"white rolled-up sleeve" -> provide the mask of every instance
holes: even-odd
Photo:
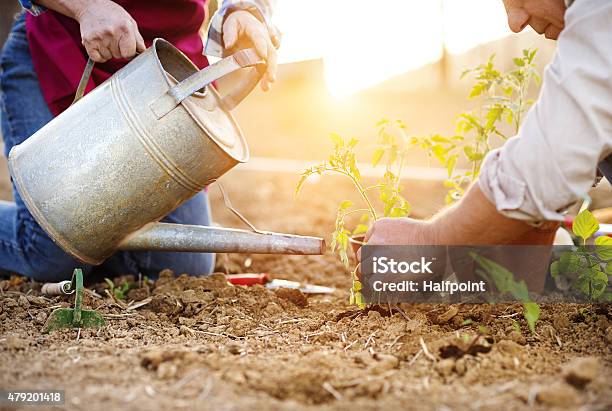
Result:
[[[560,36],[554,59],[545,71],[543,84],[538,101],[530,110],[517,136],[511,138],[499,149],[490,152],[484,161],[478,183],[485,196],[494,204],[499,212],[512,218],[533,222],[563,219],[562,213],[565,209],[586,196],[596,176],[597,164],[612,153],[612,1],[602,0],[581,0],[575,2],[567,11],[565,17],[565,27]]]

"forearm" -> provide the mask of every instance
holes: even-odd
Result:
[[[88,3],[94,2],[99,0],[86,1],[88,0],[36,0],[35,3],[48,9],[53,10],[67,16],[77,20]]]
[[[597,164],[612,153],[610,101],[612,101],[612,84],[609,79],[612,68],[612,41],[600,41],[612,37],[612,3],[595,0],[582,0],[571,6],[565,15],[565,27],[559,39],[554,59],[546,69],[543,84],[538,101],[528,113],[517,136],[507,140],[501,148],[488,153],[481,169],[479,185],[483,193],[496,207],[499,211],[509,217],[532,222],[549,221],[562,221],[564,212],[573,204],[585,198],[596,177]]]
[[[522,221],[509,218],[504,216],[497,211],[495,207],[484,195],[477,184],[471,187],[460,201],[434,217],[428,224],[433,239],[435,239],[435,244],[448,245],[487,245],[512,243],[518,238],[524,236],[535,228]]]

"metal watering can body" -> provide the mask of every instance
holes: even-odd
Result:
[[[209,83],[241,67],[253,67],[261,63],[253,50],[244,50],[199,71],[188,58],[168,42],[157,38],[151,47],[24,142],[11,150],[9,157],[10,173],[27,207],[39,224],[62,249],[85,263],[99,264],[119,249],[151,249],[185,251],[231,251],[232,238],[242,242],[236,251],[318,254],[322,252],[322,240],[308,237],[274,234],[262,241],[266,235],[237,230],[155,223],[237,164],[248,159],[248,146],[237,124],[229,112],[257,84],[258,76],[251,75],[234,93],[221,98]]]

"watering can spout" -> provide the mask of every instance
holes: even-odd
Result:
[[[118,248],[122,250],[147,250],[192,252],[237,253],[274,254],[321,255],[325,250],[325,241],[321,238],[269,232],[261,233],[237,229],[165,223],[150,223],[129,236],[120,243]]]

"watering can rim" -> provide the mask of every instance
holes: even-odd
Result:
[[[192,94],[180,103],[182,107],[186,110],[191,118],[214,143],[233,159],[239,163],[246,163],[250,158],[250,150],[241,128],[229,109],[224,105],[223,100],[215,88],[206,86],[204,93],[197,91]],[[236,131],[237,144],[241,146],[243,155],[239,157],[236,154],[227,144],[207,127],[205,123],[200,120],[194,109],[195,104],[193,99],[204,98],[209,92],[216,96],[216,100],[232,124]],[[167,40],[158,37],[154,39],[150,47],[155,57],[156,66],[162,75],[169,89],[176,85],[176,80],[165,69],[158,53],[158,46],[169,47],[176,56],[180,58],[193,69],[193,74],[201,70],[183,53],[183,52]]]

